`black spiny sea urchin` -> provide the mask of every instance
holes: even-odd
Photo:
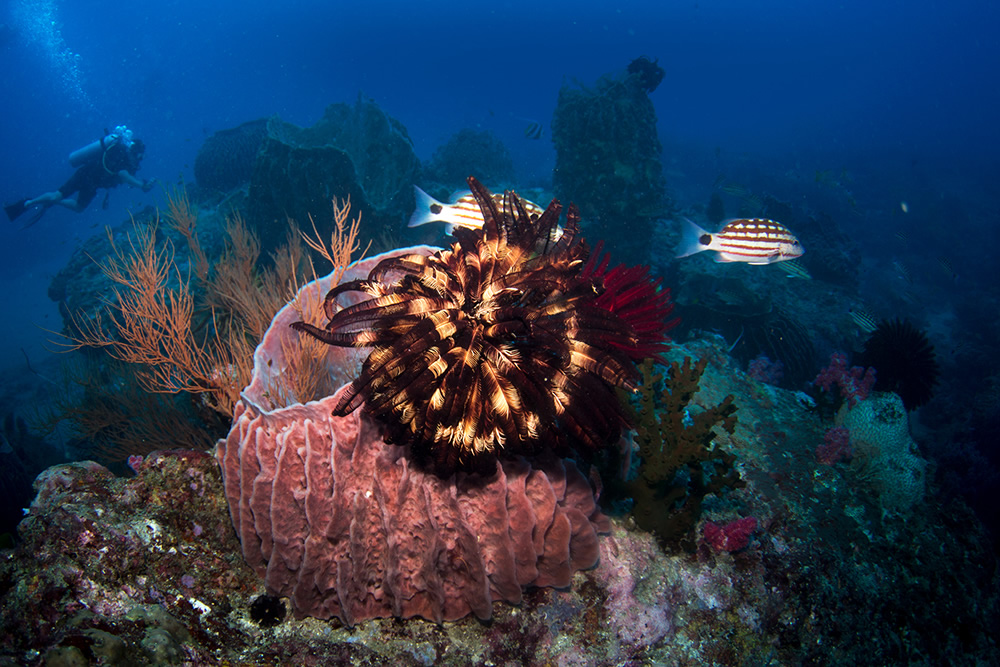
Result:
[[[454,229],[455,244],[432,255],[409,255],[381,261],[366,278],[337,286],[325,297],[329,324],[322,329],[301,322],[291,325],[331,345],[374,348],[333,412],[344,416],[362,405],[385,426],[387,442],[410,445],[417,460],[444,476],[459,469],[491,471],[500,454],[532,454],[543,447],[596,449],[615,441],[627,420],[614,388],[633,388],[638,376],[634,361],[662,349],[670,310],[669,293],[648,279],[646,272],[606,271],[606,263],[588,263],[587,243],[577,237],[579,214],[571,204],[564,231],[558,228],[561,206],[555,199],[540,217],[531,218],[517,194],[493,195],[473,178],[468,181],[484,216],[483,230]],[[336,297],[350,291],[362,291],[370,297],[357,305],[337,310]],[[624,296],[616,299],[605,296],[605,283],[620,287]]]
[[[912,410],[928,402],[932,396],[939,372],[934,349],[925,333],[906,320],[898,318],[880,322],[865,344],[865,348],[858,361],[861,366],[875,367],[876,375],[875,390],[893,392],[900,396],[906,409]]]

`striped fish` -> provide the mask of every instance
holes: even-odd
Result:
[[[538,140],[542,138],[544,131],[543,125],[537,121],[530,121],[524,131],[525,138],[532,140]]]
[[[860,308],[852,308],[850,311],[851,318],[861,331],[867,334],[874,332],[877,328],[877,322],[874,317],[864,310]]]
[[[798,278],[811,281],[812,277],[811,275],[802,263],[797,260],[790,260],[781,263],[780,268],[785,271],[789,278]]]
[[[728,220],[719,232],[714,234],[709,233],[688,219],[676,257],[684,257],[708,250],[717,251],[716,262],[742,262],[754,265],[763,265],[786,260],[794,259],[803,255],[804,249],[796,237],[783,224],[768,219],[754,218]]]
[[[450,204],[439,202],[415,185],[416,208],[409,221],[408,227],[414,227],[434,222],[446,222],[446,230],[449,235],[456,226],[478,229],[482,228],[484,220],[481,210],[470,190],[460,191],[452,196]],[[541,207],[525,199],[521,199],[529,215],[534,219],[541,215],[544,211]],[[498,206],[502,206],[503,194],[497,193],[492,195]]]

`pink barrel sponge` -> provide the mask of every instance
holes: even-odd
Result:
[[[347,624],[374,617],[420,617],[439,622],[473,614],[482,619],[490,618],[493,600],[520,603],[524,586],[569,586],[574,571],[595,566],[599,556],[598,533],[608,531],[607,519],[597,509],[591,484],[570,460],[514,458],[503,462],[490,477],[460,473],[444,479],[412,466],[407,448],[385,445],[376,425],[361,409],[345,417],[331,416],[338,395],[307,403],[274,408],[263,380],[255,378],[236,407],[232,430],[216,447],[231,513],[247,562],[263,577],[269,593],[289,597],[296,614],[324,618],[337,617]],[[280,312],[254,357],[260,373],[274,375],[283,339],[293,335]],[[342,374],[357,359],[331,357],[331,372]]]

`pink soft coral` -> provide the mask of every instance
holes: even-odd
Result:
[[[704,539],[707,544],[717,551],[736,552],[748,546],[750,537],[757,528],[757,520],[753,517],[746,517],[722,525],[711,522],[706,522],[703,531]]]

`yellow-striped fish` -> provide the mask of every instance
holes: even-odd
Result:
[[[780,263],[781,269],[785,271],[789,278],[799,278],[807,280],[811,280],[812,276],[804,266],[797,260],[791,260]]]
[[[446,222],[446,231],[450,235],[456,225],[473,229],[481,229],[484,223],[483,214],[471,191],[460,191],[453,194],[450,203],[442,203],[432,197],[415,185],[416,208],[409,221],[408,227],[414,227],[434,222]],[[523,198],[524,207],[534,220],[544,212],[543,208]],[[493,197],[498,206],[502,206],[503,193],[494,193]]]

